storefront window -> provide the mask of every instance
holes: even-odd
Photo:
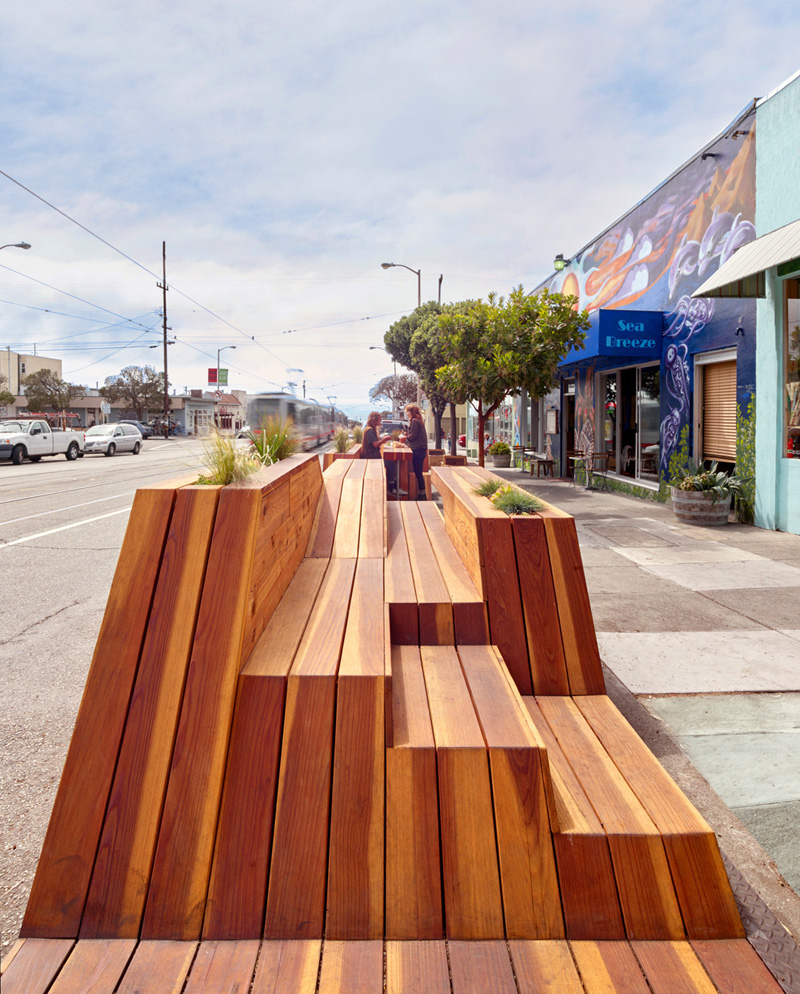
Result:
[[[800,291],[800,280],[787,280],[785,284],[786,298],[786,310],[785,323],[786,327],[785,348],[785,398],[786,426],[785,453],[790,458],[800,458]]]
[[[604,383],[601,393],[603,405],[602,415],[603,423],[603,445],[601,450],[607,454],[608,458],[607,467],[609,471],[616,472],[617,437],[617,373],[610,373],[603,377]]]
[[[638,431],[637,435],[639,478],[658,481],[659,454],[660,396],[660,371],[658,366],[639,368],[638,413]]]

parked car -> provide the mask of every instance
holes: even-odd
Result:
[[[461,447],[466,447],[466,434],[462,434],[458,436],[458,445]]]
[[[397,431],[404,433],[408,430],[408,426],[400,420],[392,419],[386,419],[381,422],[381,434],[390,434]]]
[[[125,423],[115,423],[117,424],[95,425],[86,431],[84,437],[84,454],[103,454],[107,456],[112,456],[117,452],[132,452],[135,456],[140,452],[142,441],[142,435],[133,425]]]
[[[145,440],[153,436],[154,432],[153,428],[148,425],[133,419],[122,419],[116,423],[132,425],[137,428],[142,436],[142,439]]]
[[[71,461],[83,454],[83,432],[68,430],[52,429],[46,420],[17,418],[0,420],[0,460],[9,460],[17,466],[27,458],[32,462],[39,462],[42,457],[61,454]]]

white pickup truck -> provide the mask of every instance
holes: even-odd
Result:
[[[38,462],[42,457],[62,454],[69,460],[75,460],[84,453],[84,436],[82,431],[52,429],[46,420],[25,420],[12,418],[0,421],[0,460],[9,460],[17,466],[27,458],[33,462]]]

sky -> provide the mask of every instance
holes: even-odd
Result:
[[[417,304],[417,276],[400,266],[422,271],[422,301],[436,299],[441,274],[443,303],[534,287],[549,275],[556,252],[571,257],[725,128],[754,97],[764,96],[799,69],[800,6],[770,0],[637,0],[604,0],[562,5],[529,0],[384,4],[362,0],[298,0],[282,5],[244,0],[138,0],[29,0],[0,11],[0,244],[28,241],[29,252],[7,247],[0,255],[0,348],[61,358],[65,380],[93,387],[128,365],[162,365],[161,279],[163,241],[166,245],[170,383],[175,389],[206,388],[208,367],[229,368],[231,387],[254,393],[297,384],[297,391],[361,417],[370,409],[369,391],[393,366],[381,347],[386,329]]]

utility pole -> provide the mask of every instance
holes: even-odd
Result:
[[[166,296],[168,289],[166,278],[166,243],[162,240],[162,249],[163,281],[156,285],[163,290],[163,341],[164,363],[164,437],[168,439],[169,433],[169,402],[168,363],[167,348],[168,344],[167,335],[168,330],[167,321],[167,298]]]

